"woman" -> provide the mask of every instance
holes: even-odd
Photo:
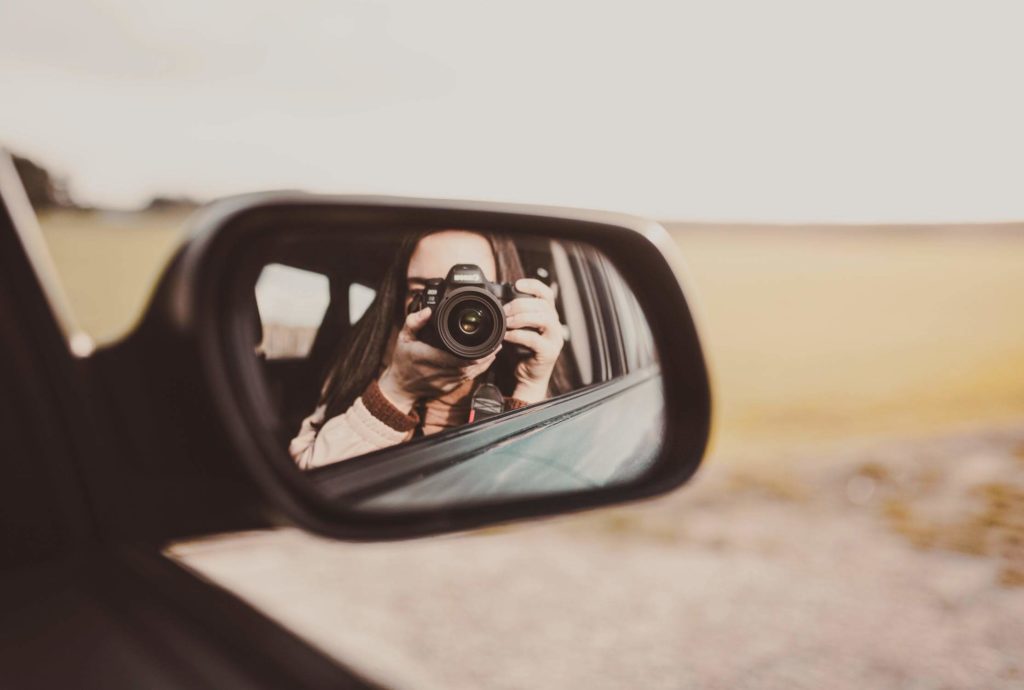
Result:
[[[564,339],[551,288],[538,280],[525,278],[516,248],[508,238],[462,230],[445,230],[406,237],[370,308],[356,326],[327,378],[317,409],[305,421],[288,449],[300,468],[309,469],[407,441],[416,433],[429,434],[469,422],[471,398],[480,378],[487,374],[505,394],[505,409],[513,409],[537,402],[569,388],[559,359]],[[507,331],[504,342],[522,346],[528,355],[500,356],[501,348],[480,360],[465,361],[420,341],[416,334],[430,321],[430,307],[406,314],[415,292],[423,289],[427,278],[444,277],[456,263],[477,264],[490,282],[513,282],[519,291],[530,294],[504,304]]]

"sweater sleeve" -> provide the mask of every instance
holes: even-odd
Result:
[[[289,445],[289,452],[300,469],[310,469],[348,459],[366,453],[395,445],[409,439],[419,420],[416,415],[407,415],[396,409],[380,392],[374,381],[346,412],[327,421],[317,430],[314,425],[322,423],[326,407],[322,405],[303,421],[300,431]]]

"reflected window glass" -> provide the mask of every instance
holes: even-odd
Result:
[[[349,324],[353,325],[363,316],[372,303],[376,295],[376,290],[359,283],[353,283],[349,286],[348,295],[348,302]]]
[[[264,266],[255,287],[256,303],[262,328],[262,337],[256,351],[267,359],[303,358],[308,356],[319,328],[330,304],[330,282],[327,276],[316,272],[275,263]]]

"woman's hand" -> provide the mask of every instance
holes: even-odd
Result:
[[[395,343],[390,362],[378,380],[381,391],[392,404],[404,413],[408,413],[419,399],[435,398],[453,390],[467,380],[477,377],[491,366],[500,347],[485,358],[467,361],[431,346],[417,339],[416,333],[428,323],[432,310],[428,307],[408,315]]]
[[[533,353],[518,363],[515,370],[517,384],[513,397],[528,403],[534,403],[546,398],[551,375],[564,343],[563,330],[555,308],[554,291],[548,286],[537,279],[521,279],[516,282],[515,289],[533,296],[517,298],[504,305],[507,331],[505,341],[527,347]]]

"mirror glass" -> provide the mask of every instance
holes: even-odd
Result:
[[[476,228],[429,228],[297,234],[264,249],[245,294],[253,297],[251,327],[240,328],[241,351],[251,353],[269,423],[290,463],[330,499],[366,511],[394,511],[487,502],[516,497],[589,490],[638,479],[658,457],[664,428],[663,391],[655,346],[642,309],[610,258],[586,243],[533,235],[507,234]]]

